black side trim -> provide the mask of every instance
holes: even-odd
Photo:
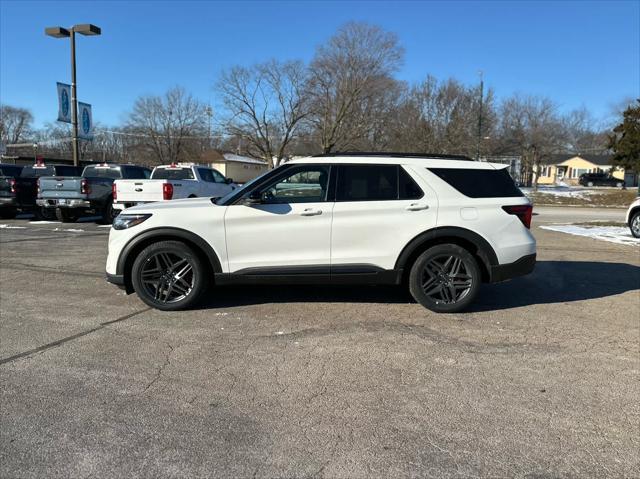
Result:
[[[215,275],[215,281],[217,285],[242,284],[400,284],[402,276],[402,270],[385,270],[374,265],[362,264],[350,264],[337,266],[321,265],[257,268],[248,268],[232,273],[220,273]]]
[[[439,238],[450,237],[455,237],[463,239],[475,245],[478,249],[479,256],[483,261],[489,272],[492,266],[499,264],[496,253],[488,242],[475,232],[463,228],[455,227],[439,227],[423,232],[417,236],[407,244],[400,254],[396,262],[394,269],[404,269],[408,260],[417,249],[421,247],[426,243]]]
[[[124,276],[122,275],[112,274],[106,273],[106,281],[117,286],[121,289],[125,289],[125,283]]]
[[[493,265],[490,270],[490,282],[494,283],[503,281],[517,277],[526,275],[530,273],[534,270],[536,262],[536,254],[532,254],[530,255],[524,256],[512,263],[497,265]]]
[[[201,249],[207,257],[214,273],[218,273],[222,272],[220,262],[215,252],[211,247],[208,242],[199,236],[189,231],[178,228],[163,228],[157,228],[149,229],[134,237],[128,242],[122,250],[118,259],[116,270],[116,274],[125,276],[125,266],[127,262],[128,255],[142,242],[155,238],[169,237],[181,239],[191,242]]]

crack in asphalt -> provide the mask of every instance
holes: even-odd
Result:
[[[171,355],[174,350],[173,346],[167,342],[166,344],[169,349],[170,350],[166,353],[164,363],[158,367],[158,369],[154,377],[145,387],[142,393],[144,393],[150,389],[160,378],[164,370],[167,366],[171,364],[170,359]]]
[[[60,346],[66,343],[93,333],[102,329],[112,324],[126,320],[153,309],[150,307],[123,316],[109,321],[102,322],[97,326],[81,332],[46,344],[2,359],[0,359],[0,366],[34,354],[43,352],[49,349]]]

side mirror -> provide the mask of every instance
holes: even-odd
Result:
[[[229,184],[233,183],[233,179],[231,178],[226,178],[225,182],[228,184]]]
[[[245,201],[245,204],[250,205],[259,204],[263,203],[263,195],[260,191],[254,190],[247,198]]]

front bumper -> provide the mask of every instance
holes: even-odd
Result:
[[[495,265],[492,265],[490,271],[490,282],[493,283],[499,282],[526,275],[530,273],[534,270],[536,262],[536,253],[524,256],[512,263]]]
[[[61,207],[76,208],[89,208],[92,206],[88,200],[78,199],[36,199],[36,205],[51,208]]]

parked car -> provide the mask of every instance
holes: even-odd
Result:
[[[596,186],[603,186],[616,187],[620,188],[624,186],[624,180],[619,179],[612,176],[608,173],[585,173],[579,176],[579,184],[583,186],[587,186],[591,187]]]
[[[114,208],[121,210],[133,206],[153,202],[198,197],[222,197],[237,187],[231,179],[226,178],[216,170],[205,166],[176,164],[157,166],[152,172],[149,180],[129,179],[116,180],[113,185]]]
[[[306,158],[290,161],[217,200],[197,198],[142,205],[128,209],[115,219],[110,234],[106,267],[107,280],[138,296],[148,305],[163,310],[176,310],[194,306],[212,281],[216,287],[227,284],[258,283],[406,284],[417,302],[436,312],[458,312],[468,307],[477,296],[481,282],[497,282],[532,272],[536,259],[536,242],[529,230],[532,216],[532,204],[514,184],[505,165],[470,161],[464,158],[429,155],[341,155]]]
[[[634,202],[630,206],[626,214],[626,223],[629,227],[633,236],[640,239],[640,196],[638,196]]]
[[[48,165],[39,162],[33,165],[24,166],[20,165],[0,165],[0,217],[5,218],[14,218],[18,212],[35,214],[37,219],[48,219],[47,211],[37,205],[38,185],[38,179],[42,176],[79,174],[81,170],[76,167],[68,165]]]
[[[40,192],[37,202],[39,206],[54,210],[58,220],[65,222],[74,222],[83,214],[91,212],[100,215],[104,223],[111,223],[119,211],[113,208],[112,183],[117,179],[144,179],[149,177],[151,170],[137,165],[104,163],[86,166],[83,171],[81,176],[45,177],[40,177]]]

